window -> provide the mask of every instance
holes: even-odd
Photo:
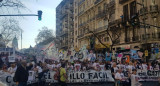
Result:
[[[75,6],[77,6],[77,3],[75,1]]]
[[[77,31],[76,31],[75,35],[77,35]]]
[[[155,0],[152,0],[151,5],[155,5]]]
[[[130,3],[130,18],[136,14],[136,1],[134,1]]]
[[[75,13],[77,13],[77,9],[75,9]]]
[[[98,9],[98,13],[102,12],[101,11],[101,6],[99,6]]]
[[[107,10],[107,5],[108,4],[104,3],[104,8],[102,9]]]
[[[107,37],[107,43],[109,41],[109,37]]]
[[[128,14],[129,16],[128,11],[128,4],[124,6],[123,7],[123,11],[124,21],[128,21],[129,19],[129,18]]]
[[[77,27],[77,22],[75,25],[76,29]]]
[[[77,21],[77,16],[75,16],[75,21]]]

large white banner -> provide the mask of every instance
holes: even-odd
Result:
[[[76,83],[91,82],[114,82],[114,80],[111,75],[112,75],[111,72],[112,71],[107,70],[109,71],[96,71],[92,70],[90,71],[72,71],[68,72],[68,83]],[[4,82],[5,83],[9,86],[14,86],[15,84],[14,79],[13,81],[13,76],[10,75],[12,74],[7,74],[9,73],[1,75],[0,76],[0,81]],[[41,78],[44,80],[49,83],[57,83],[58,81],[54,79],[54,77],[56,73],[55,71],[50,71],[46,73],[45,73],[43,77]],[[33,71],[29,71],[29,73],[28,82],[26,83],[30,84],[38,82],[38,78],[36,73]]]
[[[107,70],[109,71],[96,71],[92,70],[90,71],[76,71],[78,72],[72,71],[68,72],[68,77],[69,83],[76,83],[91,82],[108,82],[106,81],[110,82],[114,82],[114,79],[112,77],[111,71]]]
[[[160,77],[160,70],[137,70],[137,74],[139,77],[139,81],[158,81]]]

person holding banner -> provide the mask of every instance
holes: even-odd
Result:
[[[27,67],[27,64],[25,60],[24,59],[21,63],[21,66],[18,67],[15,73],[15,79],[17,83],[18,86],[27,86],[28,77],[29,75],[29,71],[33,66],[31,63],[30,66]]]

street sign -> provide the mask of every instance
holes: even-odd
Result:
[[[148,56],[148,50],[145,50],[145,56]]]

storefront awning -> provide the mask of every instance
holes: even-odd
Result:
[[[95,44],[95,49],[102,49],[106,48],[104,45],[100,44]],[[109,49],[110,45],[109,44],[105,43],[105,44]]]

